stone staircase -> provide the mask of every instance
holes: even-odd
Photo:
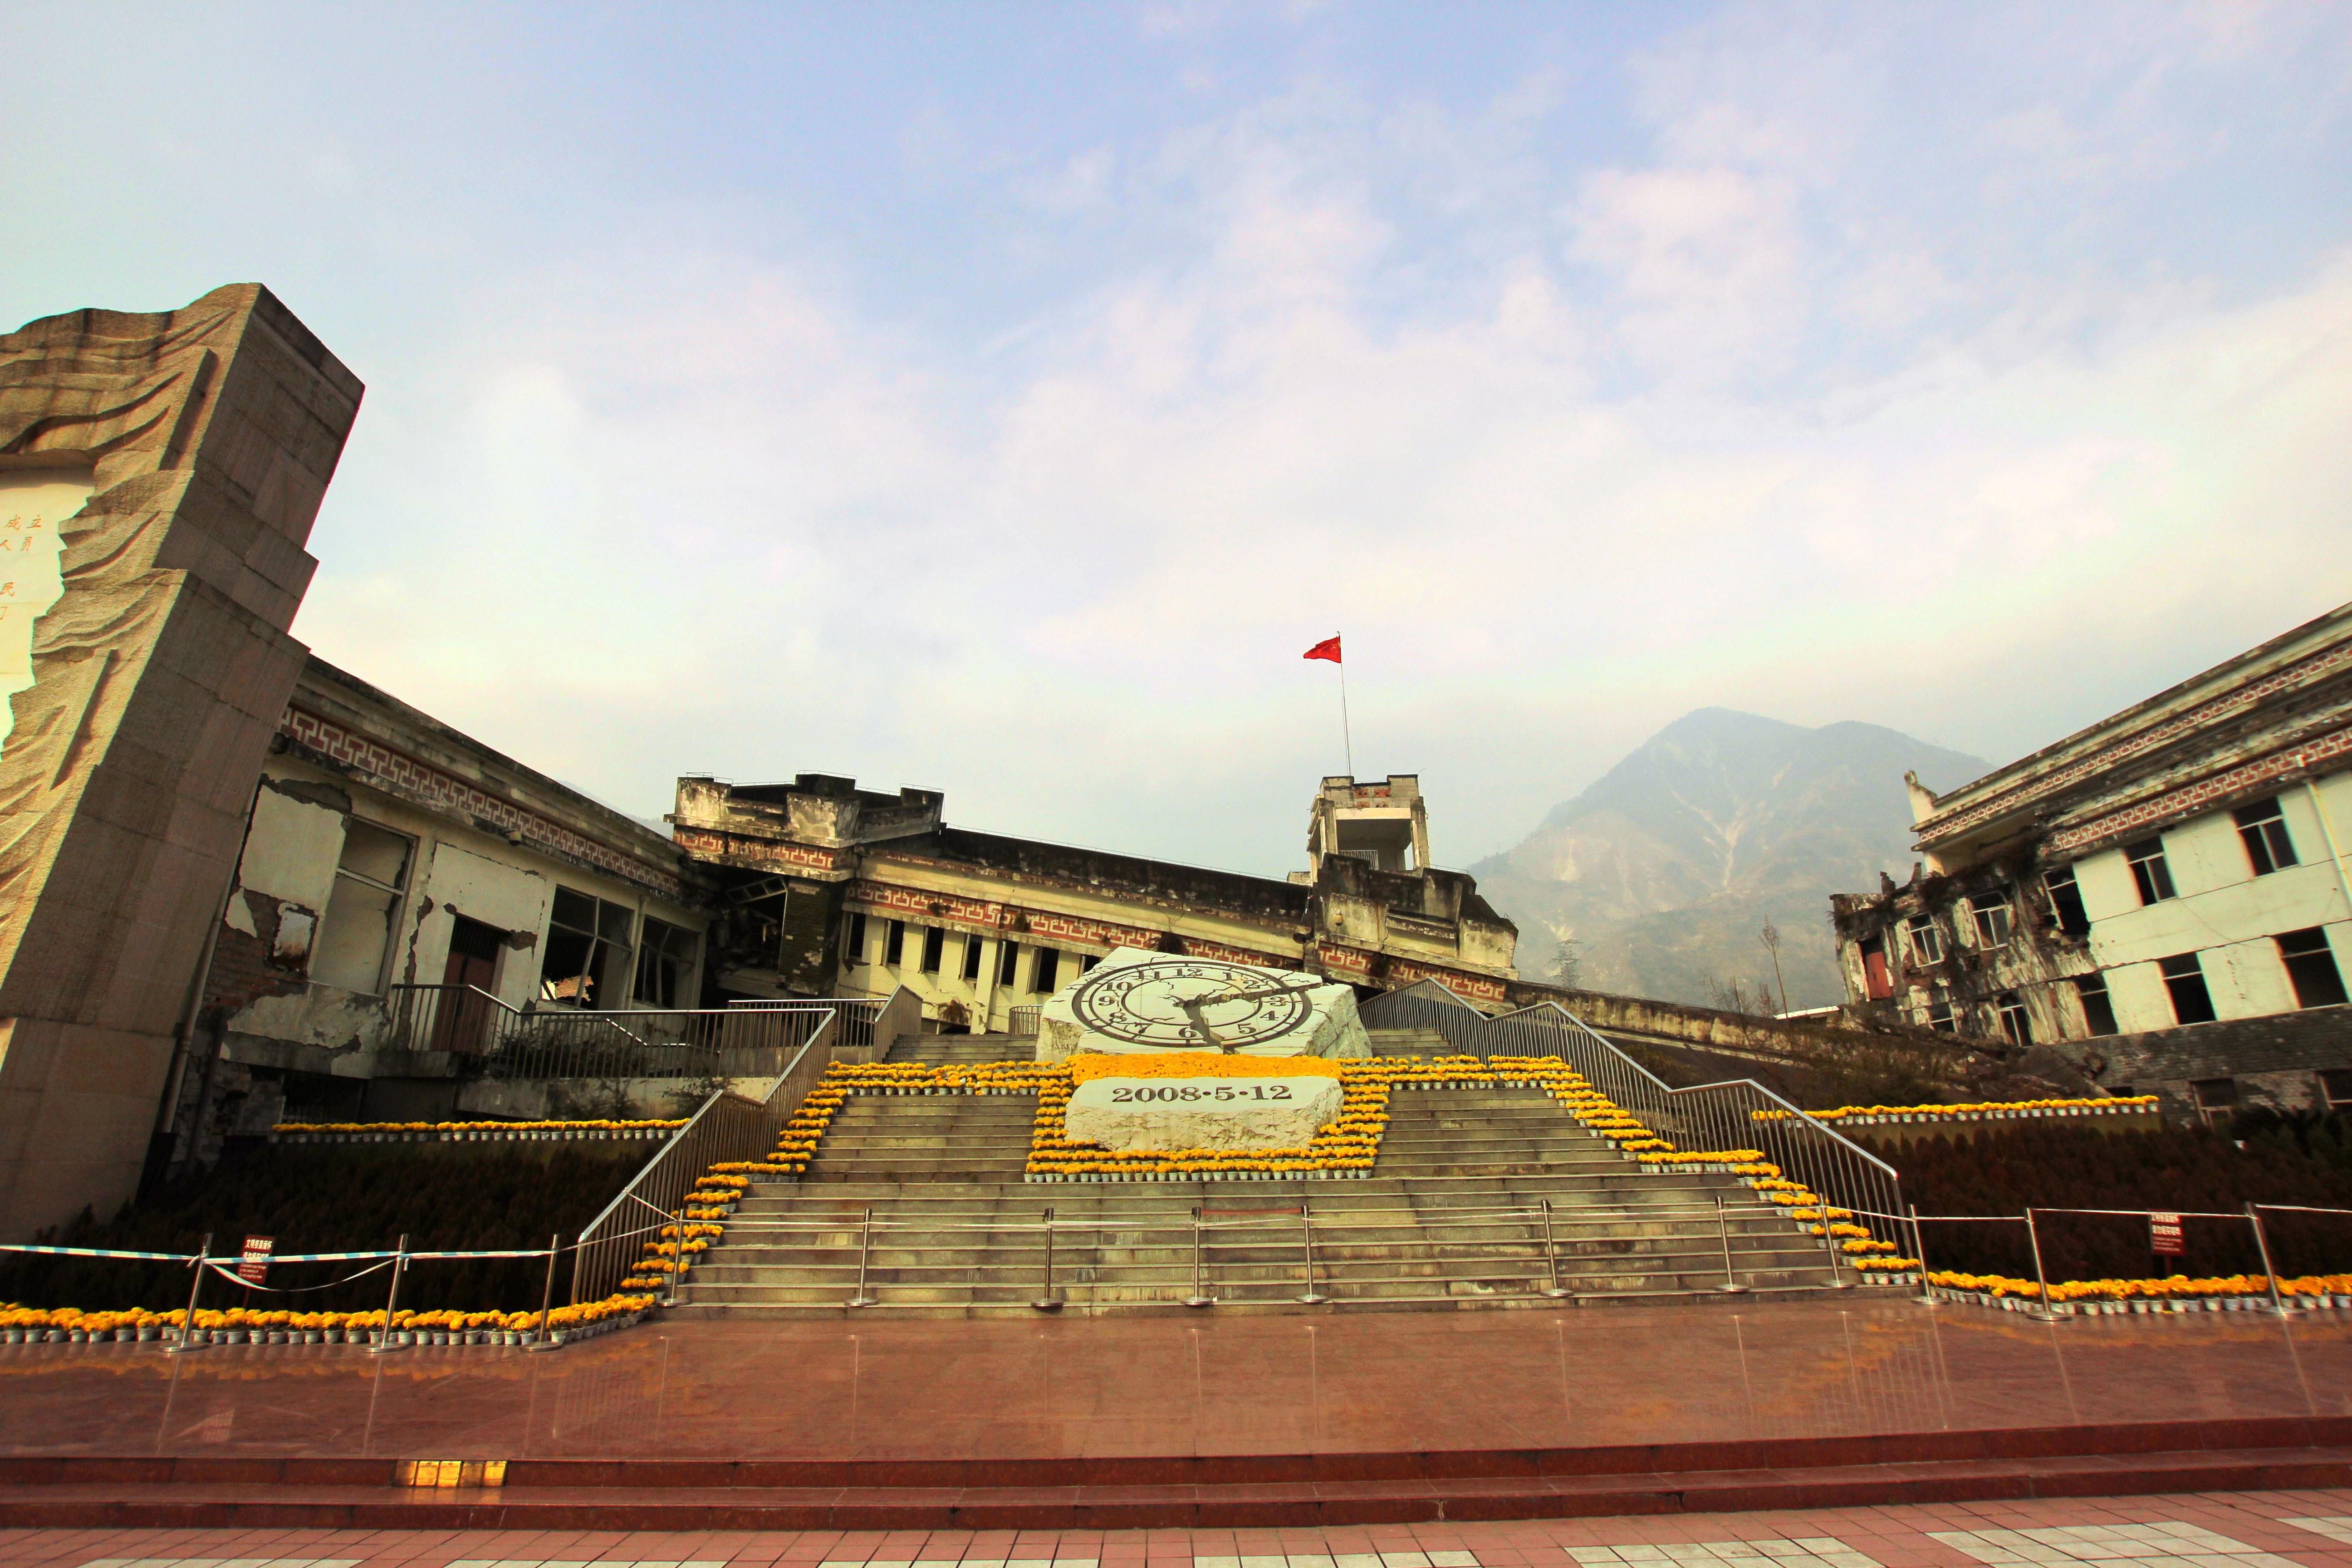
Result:
[[[1045,1212],[1054,1213],[1052,1299],[1073,1311],[1181,1313],[1194,1292],[1197,1208],[1201,1290],[1223,1310],[1329,1310],[1307,1302],[1302,1201],[1313,1214],[1314,1293],[1349,1310],[1549,1305],[1553,1266],[1545,1243],[1543,1205],[1549,1201],[1559,1288],[1577,1302],[1740,1300],[1723,1293],[1727,1237],[1736,1281],[1759,1297],[1818,1292],[1832,1279],[1825,1247],[1729,1176],[1648,1174],[1532,1088],[1396,1092],[1380,1158],[1369,1180],[1260,1183],[1030,1184],[1022,1180],[1035,1102],[1026,1096],[852,1097],[842,1108],[803,1182],[756,1184],[714,1248],[680,1289],[682,1312],[750,1317],[844,1313],[860,1290],[860,1250],[867,1211],[874,1218],[862,1292],[878,1312],[937,1316],[1027,1314],[1046,1294]],[[988,1037],[935,1037],[916,1044],[980,1049]]]
[[[884,1059],[887,1061],[938,1065],[950,1063],[971,1064],[1014,1059],[1032,1059],[1034,1050],[1034,1039],[1001,1034],[979,1035],[928,1035],[900,1038],[892,1044]]]

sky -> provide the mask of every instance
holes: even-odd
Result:
[[[294,631],[322,656],[520,760],[632,813],[658,817],[680,773],[765,782],[812,770],[945,790],[955,824],[1271,875],[1299,866],[1315,780],[1347,768],[1336,668],[1300,653],[1341,632],[1356,773],[1421,774],[1440,865],[1498,851],[1672,718],[1713,704],[1810,725],[1858,719],[2003,762],[2352,597],[2352,7],[2338,4],[1247,4],[121,5],[0,4],[12,74],[0,325],[82,307],[167,310],[228,281],[266,282],[368,385],[364,406],[308,548],[320,565]]]

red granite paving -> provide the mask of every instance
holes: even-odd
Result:
[[[228,1347],[179,1358],[121,1345],[0,1347],[0,1454],[935,1460],[1498,1450],[2352,1415],[2352,1323],[2323,1316],[2281,1322],[2257,1314],[2067,1321],[2053,1325],[1975,1309],[1852,1299],[1716,1309],[1665,1308],[1281,1317],[655,1324],[544,1356],[484,1348],[373,1356],[351,1347]]]

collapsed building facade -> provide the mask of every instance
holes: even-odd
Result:
[[[1373,989],[1394,989],[1433,977],[1474,1002],[1503,1006],[1515,974],[1516,928],[1485,903],[1469,876],[1430,867],[1427,815],[1414,775],[1323,779],[1311,810],[1307,869],[1277,880],[961,829],[942,821],[943,796],[927,790],[859,791],[851,779],[804,773],[787,785],[730,785],[704,776],[680,779],[673,829],[678,846],[721,879],[711,971],[721,999],[839,994],[878,997],[903,986],[920,998],[927,1017],[950,1029],[998,1030],[1115,947],[1129,946],[1323,973]]]
[[[2159,1093],[2176,1113],[2210,1117],[2246,1102],[2318,1110],[2352,1104],[2352,891],[2344,854],[2352,816],[2352,606],[2347,605],[1960,788],[1937,796],[1910,778],[1918,863],[1908,884],[1832,900],[1849,1002],[1854,1011],[2021,1046],[2053,1042],[2109,1090]]]

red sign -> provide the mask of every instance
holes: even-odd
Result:
[[[236,1270],[237,1277],[247,1285],[259,1286],[264,1284],[275,1238],[264,1236],[248,1236],[244,1238],[242,1253]]]
[[[2180,1215],[2177,1213],[2152,1213],[2149,1217],[2151,1252],[2158,1256],[2184,1256],[2186,1251],[2184,1231]]]

